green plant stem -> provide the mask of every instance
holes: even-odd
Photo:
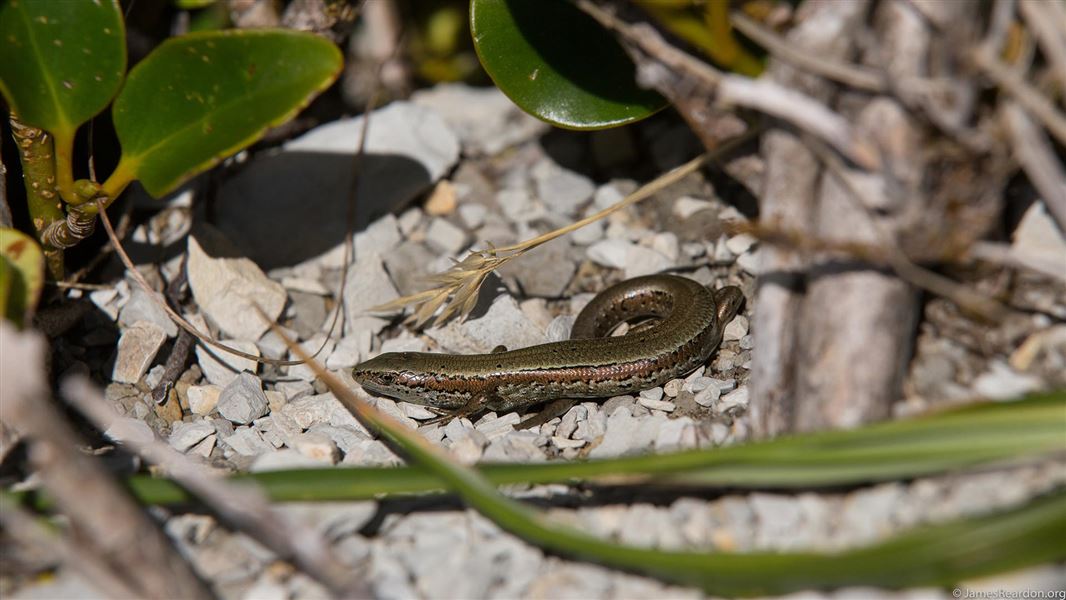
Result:
[[[25,125],[12,113],[9,120],[18,149],[23,172],[28,210],[38,239],[41,243],[49,275],[56,280],[62,280],[64,273],[63,250],[45,242],[43,234],[54,222],[66,220],[62,202],[56,186],[56,169],[54,145],[52,136],[40,129]]]
[[[63,201],[74,206],[79,203],[79,199],[74,190],[73,165],[73,149],[74,141],[73,132],[59,136],[53,132],[54,160],[54,167],[56,178],[56,189]]]
[[[103,195],[107,197],[103,204],[105,209],[118,197],[135,178],[136,165],[124,155],[123,155],[115,169],[107,179],[100,185]]]

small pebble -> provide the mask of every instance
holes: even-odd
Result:
[[[210,383],[221,386],[225,386],[235,379],[240,372],[244,371],[255,372],[258,367],[256,361],[231,354],[222,350],[206,347],[199,343],[195,350],[198,362],[205,376]],[[227,340],[223,342],[226,346],[254,356],[260,356],[260,351],[256,344],[249,341]]]
[[[217,405],[219,413],[230,422],[241,424],[247,424],[267,413],[268,403],[262,387],[261,381],[254,375],[244,371],[220,392]]]
[[[193,414],[202,415],[206,415],[214,411],[219,399],[222,388],[216,385],[190,386],[187,391],[187,396],[190,410]]]
[[[686,220],[697,212],[709,209],[713,207],[712,203],[706,200],[701,200],[687,196],[683,196],[675,201],[673,208],[673,212],[675,216],[682,220]]]
[[[397,405],[406,417],[417,420],[426,420],[434,418],[439,415],[429,410],[424,406],[405,402],[398,402]]]
[[[551,438],[552,444],[561,449],[576,448],[580,448],[588,443],[584,440],[575,440],[560,436],[554,436]]]
[[[467,243],[467,235],[463,230],[445,219],[437,217],[432,220],[426,234],[426,244],[432,249],[440,253],[451,255],[458,253]]]
[[[165,331],[156,324],[146,321],[139,321],[124,330],[119,340],[117,348],[117,355],[112,373],[112,380],[121,383],[136,383],[143,376],[167,337]]]
[[[732,236],[726,240],[726,247],[734,254],[739,256],[745,254],[754,246],[757,241],[757,239],[750,234],[743,233]]]
[[[464,225],[469,229],[473,230],[479,228],[484,223],[486,215],[488,211],[485,205],[472,202],[465,202],[458,207],[459,216],[462,220]]]
[[[191,448],[205,438],[215,433],[215,428],[211,423],[204,421],[198,421],[194,422],[178,422],[174,423],[172,431],[168,441],[170,445],[179,451],[184,452]]]
[[[264,440],[260,432],[254,428],[246,427],[236,428],[233,434],[222,438],[222,441],[234,451],[241,456],[252,457],[275,450],[271,444]]]
[[[748,329],[748,319],[742,315],[738,315],[727,324],[723,331],[723,342],[735,341],[739,341],[747,335]]]
[[[706,407],[712,406],[721,396],[721,390],[715,385],[709,385],[695,394],[695,402],[700,405]]]
[[[669,397],[677,397],[682,388],[684,381],[679,379],[675,379],[667,382],[663,387],[664,394]]]
[[[438,182],[425,203],[424,208],[425,212],[432,216],[444,216],[452,214],[456,210],[457,200],[457,195],[455,187],[451,181],[445,179]]]
[[[656,387],[648,390],[644,390],[639,393],[640,398],[649,399],[655,401],[661,400],[664,394],[664,391],[662,387]]]
[[[639,404],[653,410],[660,410],[666,412],[672,412],[676,409],[676,405],[672,402],[661,400],[656,400],[649,398],[641,397],[637,399]]]
[[[324,434],[313,432],[308,432],[296,436],[289,445],[303,455],[314,460],[331,464],[335,464],[339,459],[339,453],[338,448],[334,441]]]
[[[723,413],[735,409],[743,409],[747,407],[749,402],[749,389],[746,385],[736,389],[721,397],[720,409]]]

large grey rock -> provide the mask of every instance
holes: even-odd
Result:
[[[364,117],[329,122],[287,143],[276,153],[257,156],[245,169],[222,185],[219,196],[216,224],[232,238],[245,254],[267,269],[301,263],[320,256],[343,244],[354,154],[364,125]],[[376,216],[392,212],[425,191],[457,162],[460,142],[442,118],[430,109],[406,102],[395,102],[370,114],[370,123],[355,204],[357,229],[366,225]]]
[[[388,271],[400,294],[409,295],[421,291],[427,287],[425,277],[429,272],[429,267],[436,258],[435,254],[428,250],[423,243],[408,239],[382,257]]]
[[[269,279],[256,264],[247,258],[233,257],[227,243],[207,228],[202,228],[197,235],[188,236],[188,279],[192,293],[203,313],[231,338],[253,341],[259,338],[279,316],[286,303],[286,292],[281,285]],[[256,307],[265,313],[266,321],[260,314]]]
[[[136,383],[144,374],[152,362],[167,336],[163,329],[151,322],[145,321],[139,321],[124,331],[118,342],[116,358],[112,374],[112,380],[121,383]]]

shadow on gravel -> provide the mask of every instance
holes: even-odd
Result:
[[[265,270],[294,265],[324,253],[343,242],[353,161],[350,154],[289,152],[257,157],[254,162],[221,185],[212,221],[244,255],[252,259]],[[368,154],[363,157],[361,179],[356,198],[355,231],[360,231],[370,222],[387,213],[399,210],[428,189],[432,183],[429,173],[420,163],[400,155]]]

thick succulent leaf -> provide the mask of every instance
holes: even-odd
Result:
[[[153,196],[163,195],[191,176],[255,142],[266,129],[286,121],[334,81],[342,66],[341,52],[329,41],[312,34],[283,30],[234,30],[193,34],[166,41],[130,71],[127,81],[114,104],[114,123],[124,153],[113,177],[123,182],[137,178]],[[105,183],[105,189],[114,190],[118,185]]]
[[[40,248],[33,239],[17,230],[9,228],[0,228],[0,316],[21,326],[31,315],[36,306],[42,290],[44,281],[44,257]]]
[[[59,138],[72,139],[77,127],[105,108],[120,86],[126,69],[125,35],[122,14],[117,0],[72,0],[60,1],[24,0],[6,0],[0,3],[0,81],[0,91],[24,123],[50,132]]]
[[[598,129],[626,124],[647,117],[666,105],[666,101],[655,92],[640,88],[635,81],[635,67],[617,41],[591,18],[565,0],[471,0],[471,28],[475,47],[482,64],[499,88],[523,110],[554,125],[575,129]]]

